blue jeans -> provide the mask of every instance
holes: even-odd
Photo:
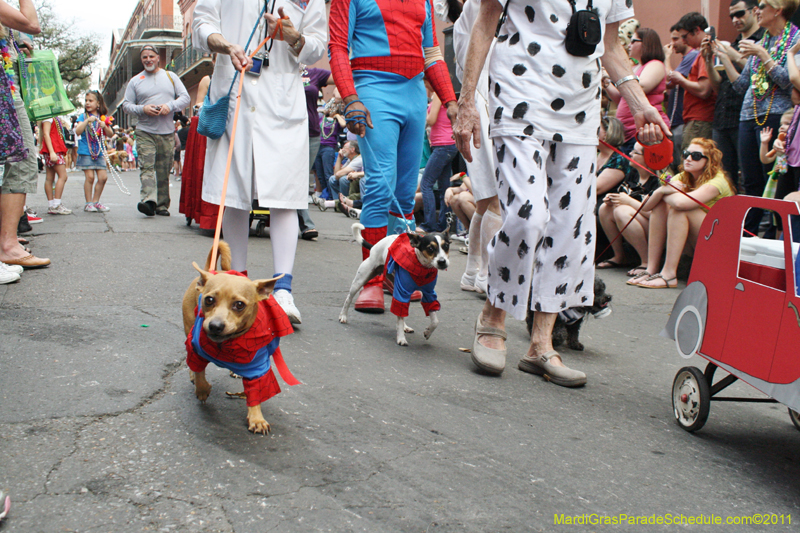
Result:
[[[444,203],[445,192],[449,185],[449,179],[452,175],[451,164],[457,153],[456,145],[432,146],[432,153],[425,167],[421,184],[421,189],[423,200],[424,223],[420,226],[427,231],[441,231],[445,230],[447,209]],[[436,196],[433,190],[434,183],[438,183],[438,189],[437,194],[440,201],[440,214],[437,222],[436,213]]]
[[[313,166],[317,176],[321,189],[325,189],[327,185],[327,181],[328,177],[332,176],[334,172],[334,167],[337,151],[334,146],[320,145],[319,150],[316,156]]]
[[[350,186],[350,180],[345,176],[338,178],[332,175],[328,178],[328,182],[327,184],[333,200],[338,200],[339,193],[346,197],[351,193],[349,192]]]

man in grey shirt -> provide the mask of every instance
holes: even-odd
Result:
[[[155,48],[146,44],[141,50],[140,55],[145,70],[133,77],[128,84],[122,105],[125,112],[137,116],[136,136],[137,148],[141,170],[141,200],[138,204],[138,210],[147,216],[160,215],[169,217],[169,173],[172,163],[174,148],[173,132],[174,128],[173,114],[189,106],[190,100],[188,93],[178,76],[159,67],[160,57]]]

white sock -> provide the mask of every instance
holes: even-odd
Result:
[[[52,205],[52,207],[58,207],[62,202],[62,200],[60,199],[54,199]]]
[[[249,217],[249,210],[235,209],[227,206],[224,211],[223,218],[222,229],[225,241],[229,244],[231,251],[231,269],[241,272],[246,269],[247,261],[247,250],[250,224]],[[217,268],[213,264],[211,268]]]
[[[56,201],[57,200],[49,200],[48,203],[48,207],[53,208],[57,206]]]
[[[465,271],[465,275],[471,278],[475,276],[479,270],[481,254],[481,224],[483,217],[475,211],[471,220],[468,236],[469,240],[467,261]]]
[[[290,209],[280,209],[270,208],[270,240],[272,246],[274,273],[280,274],[281,273],[292,274],[297,245],[299,228],[299,224],[296,210]]]
[[[501,216],[487,209],[483,216],[480,233],[481,237],[481,261],[479,277],[484,278],[488,277],[488,253],[487,246],[495,235],[502,227],[503,221]]]

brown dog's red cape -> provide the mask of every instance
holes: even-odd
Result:
[[[279,338],[293,333],[293,329],[286,314],[273,297],[258,302],[258,311],[255,322],[245,334],[221,343],[210,341],[202,327],[203,313],[199,307],[195,309],[196,321],[185,343],[187,350],[187,364],[194,373],[204,371],[209,362],[230,370],[242,376],[247,405],[251,407],[264,402],[281,391],[269,362],[271,356],[283,380],[289,385],[296,385],[300,383],[291,373],[285,363],[279,345]],[[229,271],[225,274],[244,276],[244,274],[236,271]]]

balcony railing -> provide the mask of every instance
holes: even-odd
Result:
[[[173,59],[167,69],[175,72],[178,76],[182,76],[192,66],[202,59],[207,57],[210,58],[210,54],[206,54],[190,45],[186,49]]]
[[[175,18],[171,15],[159,15],[149,14],[142,18],[137,25],[132,37],[133,40],[139,39],[146,30],[161,29],[175,30],[180,31],[180,27],[175,25]]]

